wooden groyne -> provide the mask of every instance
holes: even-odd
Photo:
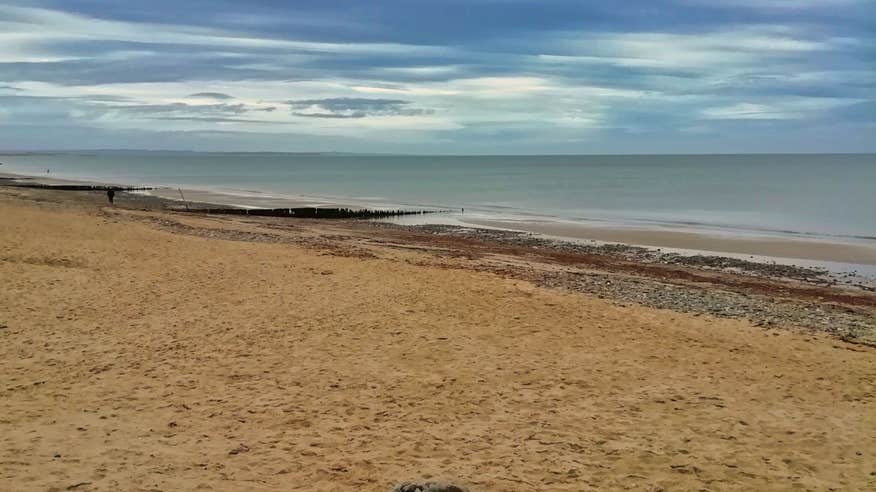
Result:
[[[334,207],[319,208],[315,207],[281,208],[257,208],[253,209],[239,208],[211,208],[202,204],[190,204],[181,193],[185,209],[169,206],[166,198],[165,207],[180,212],[192,213],[296,218],[325,219],[372,219],[449,212],[446,210],[361,209]],[[155,189],[151,187],[96,185],[50,184],[15,181],[9,178],[0,178],[0,185],[24,188],[67,191],[120,192],[146,191]]]
[[[15,182],[11,183],[4,183],[4,185],[13,187],[37,189],[59,190],[66,191],[107,191],[112,190],[117,192],[136,191],[148,191],[155,188],[147,187],[117,186],[103,185],[57,185],[37,183],[28,183]]]
[[[184,211],[192,213],[261,216],[299,218],[336,219],[368,219],[439,213],[444,212],[437,210],[379,210],[367,209],[333,208],[300,207],[296,208],[253,209],[233,208],[194,208]]]

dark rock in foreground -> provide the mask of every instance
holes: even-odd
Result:
[[[405,482],[396,486],[391,492],[468,492],[468,489],[460,486],[442,482],[429,482],[421,483]]]

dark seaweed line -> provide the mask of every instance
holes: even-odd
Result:
[[[258,216],[301,218],[340,219],[365,219],[437,213],[444,212],[435,210],[378,210],[364,209],[303,207],[298,208],[252,209],[230,208],[200,208],[183,211],[191,213],[214,214],[245,215]]]

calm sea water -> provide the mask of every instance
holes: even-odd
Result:
[[[0,155],[0,171],[44,175],[49,168],[53,177],[91,179],[130,184],[178,187],[244,194],[255,193],[291,197],[320,197],[330,201],[371,206],[409,206],[465,208],[467,213],[488,218],[536,219],[566,221],[607,221],[615,223],[706,228],[728,231],[826,235],[854,238],[876,238],[876,155],[655,155],[617,156],[415,156],[173,153],[138,152],[102,153]]]

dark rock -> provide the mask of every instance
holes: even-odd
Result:
[[[468,492],[468,489],[461,486],[456,485],[443,482],[427,482],[423,483],[405,482],[396,486],[391,492]]]
[[[243,453],[251,451],[250,450],[250,448],[246,445],[242,443],[235,448],[230,451],[229,450],[229,455],[235,455]]]

